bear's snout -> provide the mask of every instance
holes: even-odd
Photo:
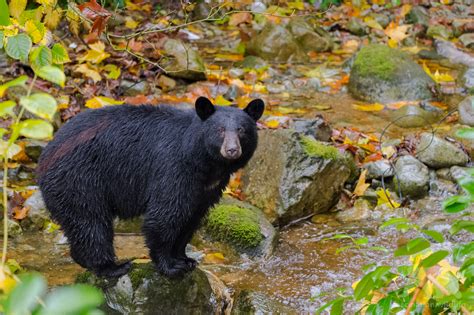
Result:
[[[239,139],[237,132],[227,131],[226,131],[224,136],[224,140],[220,150],[221,155],[226,159],[233,160],[237,159],[241,156],[242,152],[242,151]]]

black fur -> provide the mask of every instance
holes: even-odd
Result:
[[[217,203],[232,174],[247,163],[256,149],[257,141],[256,121],[263,112],[263,102],[250,103],[246,111],[230,107],[209,107],[201,97],[196,103],[199,117],[194,110],[180,110],[165,106],[135,106],[125,105],[85,111],[72,119],[60,129],[41,155],[37,170],[40,188],[47,206],[52,216],[61,226],[70,243],[71,256],[77,263],[99,275],[108,276],[119,276],[126,273],[131,263],[117,264],[113,246],[113,221],[114,217],[131,218],[144,214],[143,230],[150,255],[158,270],[168,276],[177,276],[196,267],[196,262],[185,255],[185,247],[210,207]],[[239,158],[228,159],[221,155],[221,146],[228,135],[238,137],[242,151]],[[199,111],[203,102],[206,106],[205,111]]]

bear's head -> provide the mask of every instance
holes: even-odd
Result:
[[[204,144],[209,155],[217,160],[233,163],[240,162],[246,163],[252,157],[257,145],[257,133],[256,122],[262,116],[264,109],[264,102],[260,99],[252,100],[243,111],[238,108],[229,106],[225,107],[213,105],[210,100],[204,97],[199,97],[196,101],[195,106],[197,115],[200,119],[204,133]]]

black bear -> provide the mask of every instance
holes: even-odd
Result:
[[[232,174],[247,164],[257,147],[257,133],[256,122],[264,112],[264,102],[259,99],[252,100],[244,110],[233,107],[215,107],[206,97],[199,97],[195,104],[195,110],[182,110],[167,106],[130,105],[112,106],[80,113],[62,127],[41,154],[37,170],[39,186],[52,218],[60,224],[69,241],[71,257],[79,264],[100,276],[115,277],[126,274],[131,266],[130,262],[117,264],[113,246],[113,221],[114,217],[129,218],[144,215],[143,231],[151,258],[160,273],[171,277],[180,275],[195,268],[197,262],[185,255],[185,247],[210,207],[217,203]]]

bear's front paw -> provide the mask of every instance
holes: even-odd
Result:
[[[133,264],[129,261],[123,263],[117,264],[114,263],[103,266],[97,267],[92,270],[97,276],[102,277],[113,278],[117,278],[127,274]]]
[[[189,271],[190,271],[194,270],[197,266],[198,264],[196,260],[192,258],[188,257],[184,257],[183,259],[187,266],[188,270]]]
[[[168,277],[173,278],[181,277],[186,273],[189,271],[189,267],[185,260],[181,259],[170,259],[163,263],[160,263],[156,265],[159,272]]]

